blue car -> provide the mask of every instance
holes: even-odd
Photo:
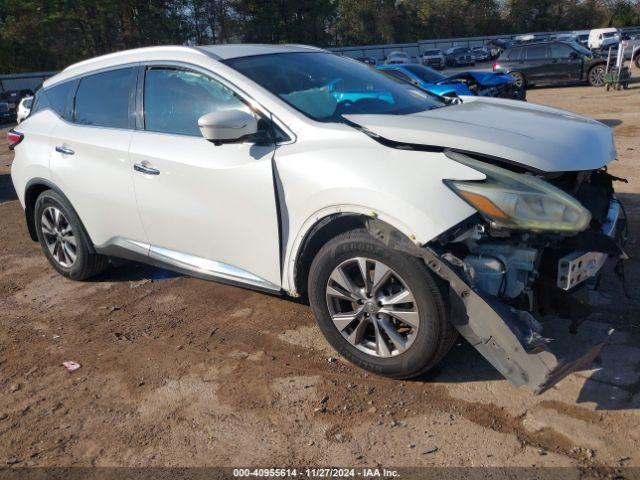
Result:
[[[517,86],[514,78],[509,75],[490,72],[464,72],[449,76],[444,75],[428,67],[415,64],[402,64],[398,65],[382,65],[375,68],[390,76],[412,84],[418,87],[440,96],[456,96],[470,95],[489,96],[522,100],[526,100],[526,88]]]

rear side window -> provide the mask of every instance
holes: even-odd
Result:
[[[518,48],[514,49],[512,49],[505,52],[505,58],[510,61],[516,61],[520,60],[522,49]]]
[[[129,128],[130,124],[129,117],[129,99],[134,76],[134,68],[125,68],[87,76],[81,79],[75,99],[75,122],[82,125],[102,126],[116,128]]]
[[[233,91],[206,75],[191,71],[167,68],[152,68],[146,71],[143,103],[145,130],[164,133],[201,136],[197,123],[200,116],[220,110],[235,109],[247,109],[246,105],[239,99]]]
[[[536,45],[525,49],[526,59],[529,60],[538,60],[547,58],[547,53],[548,49],[546,45]]]

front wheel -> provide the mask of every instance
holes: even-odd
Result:
[[[422,260],[391,249],[372,237],[365,229],[345,233],[328,242],[318,253],[311,266],[308,287],[310,303],[319,327],[330,344],[349,361],[363,368],[378,374],[398,378],[414,377],[432,368],[450,349],[457,335],[448,319],[446,305],[440,288]]]
[[[588,75],[588,81],[590,85],[596,87],[600,87],[604,85],[605,81],[605,69],[604,65],[596,65],[589,70]]]
[[[510,72],[510,75],[514,78],[515,82],[515,85],[520,88],[526,88],[527,86],[526,80],[524,76],[521,72]]]

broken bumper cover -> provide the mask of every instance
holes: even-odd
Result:
[[[526,386],[539,395],[573,372],[586,367],[597,357],[612,332],[578,358],[569,360],[561,359],[552,352],[548,340],[541,336],[542,326],[527,312],[511,308],[493,297],[487,296],[473,289],[465,278],[463,263],[453,257],[441,257],[431,250],[426,248],[423,257],[431,269],[450,284],[451,321],[462,336],[509,381],[516,386]]]
[[[368,223],[368,229],[372,235],[391,247],[423,259],[426,265],[449,285],[450,309],[450,320],[461,335],[492,365],[508,380],[516,386],[526,386],[538,394],[543,393],[574,371],[585,368],[597,357],[613,332],[609,331],[602,339],[577,358],[563,358],[554,353],[548,340],[542,336],[542,325],[528,312],[510,307],[495,297],[489,296],[474,288],[465,263],[452,255],[438,252],[432,246],[418,247],[377,221],[373,220]]]

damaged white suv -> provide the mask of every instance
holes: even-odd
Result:
[[[452,347],[458,331],[509,380],[541,392],[597,354],[597,347],[571,362],[560,360],[549,349],[540,320],[549,313],[576,317],[574,296],[593,286],[607,256],[621,257],[620,210],[605,166],[617,157],[611,129],[601,123],[564,111],[515,101],[480,97],[446,100],[393,80],[358,62],[306,46],[226,45],[209,47],[154,47],[112,54],[73,65],[45,82],[35,98],[30,116],[7,136],[16,153],[11,175],[25,212],[29,231],[58,273],[78,281],[101,273],[112,257],[140,260],[194,276],[307,299],[327,340],[348,360],[375,373],[401,378],[413,377],[433,367]]]

